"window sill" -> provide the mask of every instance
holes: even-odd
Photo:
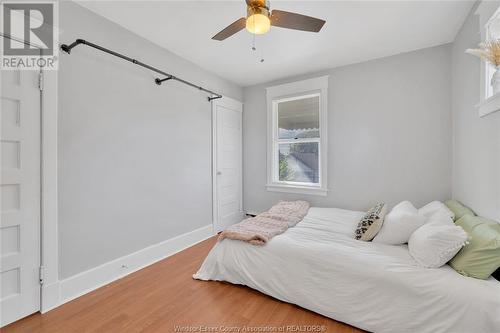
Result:
[[[326,196],[328,191],[327,189],[319,187],[303,186],[294,185],[276,184],[266,184],[267,191],[277,192],[290,193],[306,194],[311,195]]]
[[[479,116],[482,117],[500,110],[500,93],[498,93],[481,102],[477,105],[479,112]]]

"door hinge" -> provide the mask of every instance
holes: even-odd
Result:
[[[38,86],[40,91],[44,91],[43,90],[44,81],[43,72],[40,72],[39,75]]]
[[[44,266],[40,266],[39,269],[39,281],[40,285],[43,285],[44,284],[45,272],[45,268]]]

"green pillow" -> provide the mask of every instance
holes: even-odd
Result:
[[[445,204],[455,215],[454,220],[456,221],[466,215],[470,215],[474,216],[476,215],[473,211],[456,200],[449,200],[445,202]]]
[[[455,223],[460,226],[466,231],[469,236],[468,244],[465,245],[449,263],[449,265],[462,275],[482,279],[487,279],[494,271],[500,267],[500,224],[492,220],[480,217],[469,215],[465,215]]]

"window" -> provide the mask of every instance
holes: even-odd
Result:
[[[321,77],[273,87],[267,88],[268,116],[268,179],[267,190],[274,191],[322,195],[326,195],[326,128],[327,98],[328,77]]]
[[[498,10],[489,20],[485,26],[485,31],[484,33],[486,36],[485,40],[495,40],[500,39],[500,13]],[[494,66],[488,63],[484,63],[486,73],[485,77],[487,81],[485,84],[486,89],[485,92],[485,99],[492,97],[494,95],[492,87],[490,83],[492,78],[495,71],[496,70]]]
[[[493,66],[481,60],[480,85],[480,100],[477,106],[479,112],[479,116],[483,117],[487,115],[500,110],[500,93],[495,93],[491,84],[491,80],[496,70]],[[493,1],[482,1],[478,7],[475,14],[479,16],[481,35],[481,41],[500,39],[500,10],[498,7],[498,3]]]
[[[274,145],[277,145],[278,164],[277,181],[304,185],[319,184],[319,148],[320,142],[319,119],[319,94],[294,97],[290,99],[288,99],[274,101],[274,112],[277,112],[277,131]]]

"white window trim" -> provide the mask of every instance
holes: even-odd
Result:
[[[326,196],[328,191],[327,186],[327,153],[328,149],[327,144],[327,113],[328,107],[327,103],[328,97],[328,75],[319,77],[266,88],[267,100],[267,182],[266,187],[268,191],[305,194]],[[274,144],[276,132],[275,128],[277,120],[274,109],[274,104],[276,100],[282,100],[299,96],[304,96],[310,94],[320,94],[320,124],[319,171],[320,185],[315,185],[295,183],[279,182],[274,181],[274,169],[276,153]]]
[[[479,117],[483,117],[500,110],[500,93],[490,96],[488,96],[489,83],[487,73],[490,65],[481,60],[480,79],[480,101],[476,106],[478,109],[478,113]],[[497,2],[489,1],[482,1],[474,14],[479,16],[480,26],[481,40],[486,40],[488,32],[487,28],[492,18],[496,16],[499,10]]]

